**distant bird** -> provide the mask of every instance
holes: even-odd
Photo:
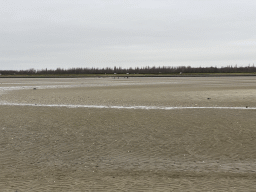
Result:
[[[209,100],[212,98],[207,98]]]

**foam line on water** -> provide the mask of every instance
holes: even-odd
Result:
[[[17,103],[5,103],[1,102],[0,105],[5,106],[24,106],[43,107],[57,107],[76,108],[89,108],[108,109],[135,109],[154,110],[166,110],[185,109],[236,109],[241,110],[248,109],[255,110],[256,108],[256,107],[188,107],[184,106],[179,107],[175,107],[151,106],[117,106],[99,105],[77,105],[59,104],[35,104]]]

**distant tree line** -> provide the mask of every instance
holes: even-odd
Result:
[[[72,68],[66,69],[58,68],[55,70],[49,69],[51,70],[45,69],[38,70],[31,68],[33,69],[23,70],[0,70],[0,74],[3,75],[36,75],[34,74],[41,75],[58,75],[81,74],[135,74],[167,74],[190,73],[254,73],[256,72],[256,68],[253,63],[252,67],[249,65],[245,67],[230,66],[217,68],[219,67],[198,67],[184,66],[174,67],[170,66],[154,67],[148,67],[150,66],[145,67],[125,68],[119,67],[109,68],[111,67],[101,68]]]

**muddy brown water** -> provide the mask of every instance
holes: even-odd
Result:
[[[256,183],[256,153],[255,149],[256,141],[256,110],[251,108],[255,108],[256,86],[256,77],[233,77],[193,78],[141,78],[117,79],[107,78],[75,79],[0,79],[0,191],[105,191],[255,191]],[[95,108],[92,106],[146,106],[169,107],[184,107],[180,109],[169,110],[155,109],[125,109]],[[243,109],[218,109],[213,107],[245,107]],[[92,107],[84,107],[76,108],[75,105],[89,105]],[[186,109],[185,107],[212,107],[214,108],[192,108]],[[59,105],[72,106],[74,107],[58,107]],[[47,105],[56,105],[51,108]],[[24,104],[19,106],[12,104]]]

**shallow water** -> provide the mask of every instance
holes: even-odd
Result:
[[[9,103],[1,102],[0,105],[11,106],[24,106],[43,107],[57,107],[76,108],[87,108],[106,109],[135,109],[154,110],[169,110],[188,109],[230,109],[235,110],[233,109],[240,110],[255,110],[256,108],[256,107],[168,107],[150,106],[113,106],[95,105],[71,105],[55,104],[57,105],[51,104],[50,105],[44,104],[35,104],[17,103]]]

